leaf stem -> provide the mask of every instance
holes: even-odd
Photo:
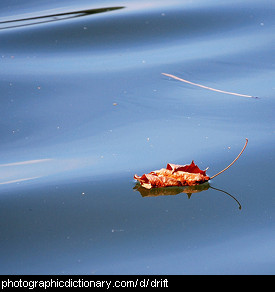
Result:
[[[245,149],[247,145],[248,141],[247,137],[246,140],[246,142],[243,148],[236,158],[230,163],[227,167],[216,174],[213,176],[209,178],[212,179],[220,174],[225,171],[235,163],[241,155]]]

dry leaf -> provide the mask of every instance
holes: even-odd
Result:
[[[198,166],[192,161],[190,165],[183,165],[167,164],[166,170],[163,168],[159,170],[153,171],[148,174],[144,174],[140,176],[135,175],[134,178],[139,181],[142,186],[148,189],[155,187],[179,186],[190,186],[200,184],[210,179],[210,177],[206,175],[206,170],[200,170]]]
[[[226,168],[214,175],[214,176],[210,177],[206,174],[206,170],[202,170],[192,161],[190,165],[185,165],[167,164],[167,167],[162,169],[153,171],[147,174],[143,174],[142,176],[134,175],[134,179],[136,179],[140,183],[142,187],[149,189],[157,187],[182,186],[192,186],[201,184],[208,181],[213,178],[220,174],[226,170],[235,163],[245,149],[249,140],[246,138],[246,142],[242,150],[236,158]]]

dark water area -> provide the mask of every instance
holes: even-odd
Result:
[[[275,240],[273,172],[274,162],[274,107],[275,103],[274,64],[274,3],[270,1],[187,1],[68,1],[1,0],[0,5],[0,154],[0,274],[275,274]],[[247,148],[238,161],[227,171],[196,190],[174,188],[148,191],[137,187],[133,177],[164,167],[167,163],[188,164],[193,160],[211,176],[227,166],[239,153],[245,142],[245,137],[249,140]],[[169,78],[160,73],[168,73],[197,84],[225,91],[254,96],[244,97],[217,92]]]

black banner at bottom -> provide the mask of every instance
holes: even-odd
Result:
[[[90,289],[99,288],[103,288],[107,290],[119,288],[167,288],[178,287],[180,278],[176,276],[146,276],[148,275],[140,276],[123,276],[119,275],[115,276],[111,275],[87,276],[66,276],[62,275],[58,276],[28,275],[24,276],[4,275],[0,276],[1,286],[1,290],[5,291],[9,289],[14,289],[35,290],[39,289],[39,291],[60,288],[76,288],[81,289],[86,288]]]

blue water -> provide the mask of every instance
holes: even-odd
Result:
[[[270,1],[190,1],[93,1],[83,0],[26,1],[2,0],[0,4],[0,137],[0,274],[275,274],[274,196],[273,177],[274,155],[274,23],[275,5]],[[193,160],[211,176],[227,166],[239,153],[245,142],[245,137],[249,140],[247,148],[238,161],[226,172],[215,178],[204,189],[191,195],[177,190],[145,193],[136,189],[133,175],[165,167],[167,163],[186,164]],[[171,79],[161,73],[172,74],[195,83],[222,90],[254,96],[259,98],[248,98],[216,92]]]

